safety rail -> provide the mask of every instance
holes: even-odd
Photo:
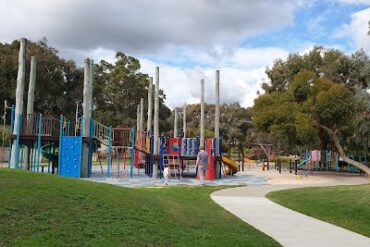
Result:
[[[51,116],[45,116],[47,117],[43,117],[42,122],[43,123],[42,130],[42,135],[53,136],[58,136],[59,134],[60,124],[60,120]]]
[[[21,120],[22,125],[21,130],[21,135],[36,135],[38,132],[38,123],[39,115],[37,114],[27,114],[27,115],[22,117],[22,122]]]
[[[130,146],[131,144],[131,128],[113,128],[114,137],[113,142],[118,144],[121,146]]]
[[[200,142],[199,138],[184,138],[182,139],[181,140],[181,156],[194,157],[196,157],[198,153],[199,149]]]
[[[59,136],[59,134],[60,120],[55,118],[52,116],[44,116],[40,114],[27,114],[22,117],[21,126],[21,130],[20,134],[23,135],[28,135],[30,136],[39,134],[39,130],[40,118],[41,120],[41,125],[42,123],[41,131],[41,135],[46,136]]]
[[[111,140],[114,140],[114,131],[111,132],[112,134],[112,136],[110,137],[110,129],[109,127],[102,124],[98,122],[94,122],[94,135],[93,137],[97,139],[103,143],[107,144],[111,138]]]
[[[20,130],[20,135],[25,136],[39,136],[59,137],[60,135],[65,136],[77,136],[82,134],[84,126],[83,122],[83,118],[79,118],[77,122],[69,121],[64,117],[62,119],[49,115],[44,115],[35,113],[33,114],[26,114],[21,116],[20,123],[21,121]],[[93,121],[93,130],[92,137],[97,139],[106,144],[110,141],[115,140],[115,130],[109,127],[98,122]],[[120,128],[116,130],[119,134],[117,137],[123,145],[129,146],[131,138],[131,130],[128,128]],[[63,125],[61,127],[61,120]]]

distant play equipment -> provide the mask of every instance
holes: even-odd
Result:
[[[44,158],[48,160],[48,172],[50,172],[50,169],[52,169],[52,173],[54,173],[54,170],[58,167],[58,163],[59,149],[54,143],[50,143],[41,147],[41,154]],[[51,167],[50,166],[51,164]],[[43,170],[43,167],[42,168]]]
[[[257,161],[252,159],[246,158],[244,158],[244,162],[249,165],[250,164],[256,164],[257,162]]]
[[[362,172],[348,163],[344,162],[341,158],[338,153],[331,150],[305,150],[303,154],[301,159],[292,162],[290,170],[294,169],[296,174],[298,170],[305,170],[307,175],[314,171],[326,171],[337,172],[358,173]],[[367,155],[349,155],[349,159],[350,158],[364,164],[368,164],[369,158]]]
[[[52,144],[48,144],[41,147],[41,152],[42,156],[49,160],[54,162],[58,162],[59,149],[54,146],[54,143],[50,143]]]

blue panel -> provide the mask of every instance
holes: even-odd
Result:
[[[80,178],[81,176],[82,146],[82,137],[80,136],[63,136],[62,138],[60,151],[59,151],[61,156],[60,173],[61,176],[70,177],[75,177]]]

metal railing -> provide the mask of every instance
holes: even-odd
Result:
[[[94,122],[94,135],[93,137],[104,143],[108,143],[110,136],[109,137],[110,132],[110,128],[109,127],[102,124],[98,122]],[[113,141],[114,139],[114,131],[112,131],[112,135],[111,137]]]
[[[113,128],[114,137],[113,140],[116,143],[118,143],[123,146],[130,146],[131,144],[131,128]]]
[[[55,118],[52,116],[43,116],[39,114],[27,114],[22,117],[21,126],[21,130],[20,134],[23,135],[30,135],[30,136],[39,134],[39,130],[40,118],[42,118],[41,121],[42,126],[41,130],[41,135],[46,136],[59,136],[60,120]]]
[[[20,130],[20,135],[30,136],[34,136],[39,135],[39,130],[41,129],[41,135],[46,136],[58,137],[60,135],[61,119],[59,119],[49,115],[43,116],[45,115],[38,114],[27,114],[22,116]],[[123,141],[123,144],[129,146],[130,144],[131,130],[128,128],[122,128],[111,130],[111,137],[110,134],[110,127],[109,127],[98,122],[93,121],[93,126],[94,130],[92,134],[92,137],[97,139],[106,144],[110,141],[115,140],[115,131],[119,132],[118,133],[117,140]],[[77,122],[66,121],[65,117],[63,120],[62,135],[66,135],[70,136],[77,135],[81,135],[83,131],[84,124],[82,118]],[[40,122],[42,127],[40,129]]]

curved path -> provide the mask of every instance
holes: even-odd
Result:
[[[307,216],[284,207],[269,200],[265,196],[267,192],[292,188],[306,187],[307,186],[277,185],[263,185],[261,186],[252,186],[233,188],[215,192],[210,196],[214,201],[244,221],[275,239],[284,246],[295,246],[293,247],[305,246],[316,247],[323,246],[327,247],[332,246],[338,247],[359,246],[370,247],[370,239],[364,236],[311,217]]]

